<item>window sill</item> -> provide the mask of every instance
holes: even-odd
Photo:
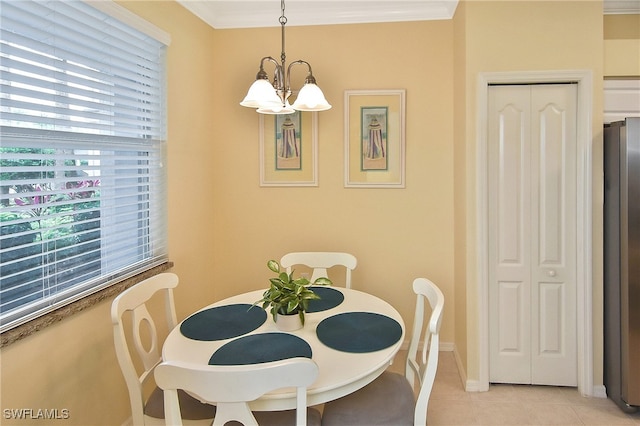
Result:
[[[106,299],[115,296],[130,287],[150,277],[165,271],[173,267],[173,262],[169,261],[148,270],[142,273],[126,279],[93,294],[76,301],[70,304],[6,331],[0,335],[0,348],[7,346],[35,333],[49,326],[97,304]]]

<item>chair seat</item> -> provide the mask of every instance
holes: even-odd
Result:
[[[202,402],[191,396],[182,390],[178,390],[178,395],[182,417],[184,420],[196,420],[213,419],[215,415],[216,409],[213,405]],[[150,417],[161,419],[165,419],[163,396],[163,391],[157,386],[150,396],[144,408],[144,414]]]
[[[413,390],[404,376],[396,373],[384,372],[381,376],[363,388],[351,394],[336,400],[326,403],[322,415],[322,426],[373,426],[378,425],[383,426],[394,425],[392,426],[414,425],[415,398]]]

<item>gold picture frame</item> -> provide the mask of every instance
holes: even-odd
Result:
[[[345,128],[344,143],[345,155],[344,186],[348,188],[405,188],[405,89],[395,90],[353,90],[345,91]]]
[[[317,112],[303,112],[297,111],[293,114],[275,115],[260,115],[260,186],[318,186],[317,161]]]

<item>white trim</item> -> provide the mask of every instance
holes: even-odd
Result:
[[[489,325],[488,308],[489,304],[488,277],[488,178],[487,166],[488,152],[486,137],[487,133],[487,115],[489,76],[480,73],[478,82],[477,111],[478,118],[477,123],[476,172],[476,217],[477,247],[476,251],[477,259],[477,268],[478,290],[477,296],[478,308],[479,375],[476,387],[478,391],[489,391]]]
[[[592,116],[592,104],[593,78],[590,70],[561,70],[556,71],[506,72],[492,72],[480,73],[478,77],[477,96],[476,206],[477,230],[478,317],[479,365],[479,379],[477,385],[478,390],[485,391],[489,389],[489,361],[488,278],[488,219],[487,148],[486,131],[488,88],[489,84],[512,83],[533,83],[574,82],[578,83],[577,134],[577,274],[577,300],[578,390],[583,395],[593,396],[596,391],[593,387],[593,377],[592,270]],[[475,383],[467,383],[467,387],[474,387]]]
[[[439,351],[442,352],[456,352],[457,350],[454,343],[452,342],[440,342],[439,345]],[[402,345],[401,346],[400,350],[409,350],[410,340],[404,340]],[[418,347],[423,347],[425,343],[421,340],[419,343]]]
[[[117,20],[124,23],[168,46],[171,44],[171,35],[167,32],[161,29],[120,5],[110,0],[85,0],[86,3]]]
[[[345,0],[339,1],[313,0],[287,0],[286,5],[287,26],[293,26],[373,23],[453,19],[459,0],[392,0],[371,2],[366,0]],[[270,27],[279,27],[278,17],[280,10],[274,5],[275,1],[252,1],[249,8],[247,1],[211,0],[177,0],[181,5],[215,29]],[[640,14],[640,0],[603,0],[603,14]]]
[[[597,385],[593,387],[593,388],[591,396],[593,397],[602,398],[607,398],[606,387],[603,385]]]
[[[454,352],[456,351],[455,346],[453,342],[440,342],[439,344],[439,348],[440,352]]]
[[[454,358],[460,378],[466,392],[478,392],[477,381],[469,381],[466,375],[466,369],[456,346],[454,344],[453,351]]]
[[[617,121],[621,121],[628,117],[640,117],[640,79],[621,78],[619,79],[605,79],[603,84],[604,92],[604,123],[609,123]]]
[[[285,12],[288,26],[326,25],[433,20],[446,20],[453,18],[459,0],[397,0],[372,2],[364,0],[331,1],[321,0],[287,0]],[[280,9],[275,1],[252,1],[248,7],[247,2],[216,0],[203,1],[195,0],[177,0],[181,5],[215,29],[270,27],[279,27]]]
[[[604,15],[625,14],[640,14],[640,0],[603,0],[603,11]]]

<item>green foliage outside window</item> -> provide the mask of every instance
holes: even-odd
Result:
[[[77,171],[81,166],[88,166],[80,161],[67,159],[56,165],[56,149],[22,148],[12,148],[0,147],[0,183],[3,196],[0,208],[0,226],[2,258],[0,264],[0,311],[12,309],[68,287],[83,279],[100,273],[100,181],[88,177]],[[53,283],[47,276],[56,278]],[[14,154],[7,158],[8,153]]]

